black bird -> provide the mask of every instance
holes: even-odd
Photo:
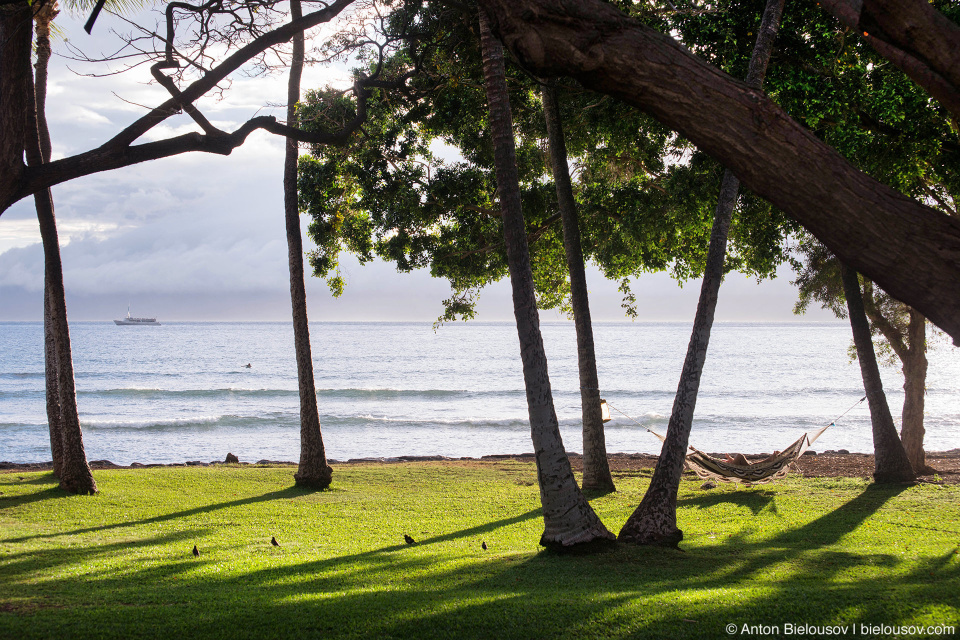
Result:
[[[404,538],[405,542],[409,545],[415,544],[415,540],[409,535],[408,534],[404,534]]]
[[[194,545],[192,552],[195,557],[199,557],[200,553],[196,545]]]
[[[280,546],[275,537],[272,537],[271,540],[271,544],[276,547],[278,547]]]
[[[488,547],[487,546],[484,540],[481,545],[481,546],[483,550],[487,550]]]

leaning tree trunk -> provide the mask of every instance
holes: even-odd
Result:
[[[684,537],[676,522],[676,502],[704,364],[722,278],[729,227],[738,195],[739,181],[728,168],[724,173],[714,219],[702,286],[693,328],[668,426],[666,437],[653,477],[644,498],[619,533],[618,540],[635,544],[651,544],[676,546]],[[784,0],[768,0],[750,63],[746,81],[752,88],[761,89],[782,13]]]
[[[46,408],[51,446],[53,472],[59,479],[63,466],[63,424],[60,405],[57,369],[56,344],[52,314],[50,273],[45,273],[44,284],[44,340]],[[37,61],[35,65],[35,92],[38,128],[42,161],[49,162],[53,150],[45,115],[45,102],[47,90],[48,66],[51,50],[49,35],[51,22],[59,12],[54,2],[47,2],[35,13]]]
[[[490,129],[494,145],[496,174],[521,355],[531,431],[534,448],[545,528],[539,543],[545,546],[566,546],[614,537],[604,526],[582,494],[576,482],[562,442],[552,396],[537,310],[524,221],[522,213],[510,108],[505,78],[503,48],[491,33],[485,12],[478,13],[485,85],[489,109]]]
[[[916,477],[895,429],[883,389],[874,349],[869,325],[863,305],[863,300],[857,273],[841,262],[841,274],[855,346],[870,410],[875,452],[875,462],[874,481],[878,483],[911,481]]]
[[[609,467],[605,443],[594,342],[578,220],[567,160],[567,155],[556,92],[552,85],[542,84],[542,94],[544,113],[548,134],[552,173],[555,181],[563,229],[564,244],[571,286],[571,295],[578,349],[578,363],[582,413],[583,462],[582,489],[611,492],[616,490]]]
[[[34,194],[44,252],[46,296],[49,300],[51,321],[57,370],[57,383],[62,425],[62,462],[59,478],[61,487],[70,493],[95,494],[97,487],[86,458],[77,408],[72,356],[67,318],[61,259],[51,190],[47,189]],[[42,158],[36,113],[36,100],[29,100],[27,112],[27,133],[24,137],[27,162],[32,166],[41,164]],[[28,66],[25,87],[28,96],[34,96],[33,79]]]
[[[926,464],[923,441],[925,432],[924,423],[925,386],[928,363],[926,355],[926,321],[923,315],[911,308],[909,312],[908,339],[909,343],[907,351],[902,359],[904,380],[904,399],[900,437],[905,451],[913,469],[918,474],[930,474],[936,471]]]
[[[71,493],[96,494],[97,487],[86,458],[77,406],[71,347],[67,317],[61,258],[51,190],[47,189],[34,194],[45,258],[45,338],[48,325],[53,337],[53,348],[56,365],[56,382],[60,419],[60,467],[58,475],[61,488]],[[29,54],[24,61],[21,89],[27,97],[25,113],[26,127],[22,141],[28,165],[36,166],[44,163],[44,151],[41,145],[41,138],[49,142],[49,132],[41,130],[33,76],[29,68]],[[46,65],[40,68],[41,97],[45,97]],[[56,446],[52,440],[52,452],[56,463],[57,453]],[[27,22],[28,33],[32,22]]]
[[[283,185],[292,313],[300,399],[301,447],[299,466],[294,478],[297,485],[323,489],[329,486],[332,480],[332,470],[326,460],[321,431],[309,334],[304,276],[302,243],[298,201],[297,176],[298,144],[291,138],[286,138]],[[293,49],[288,86],[287,109],[287,123],[295,127],[304,59],[304,35],[299,31],[293,40]],[[302,16],[300,0],[291,0],[291,16],[294,21]]]

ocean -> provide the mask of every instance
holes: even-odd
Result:
[[[266,460],[296,461],[299,457],[299,408],[292,330],[288,323],[211,323],[171,322],[155,327],[123,327],[108,323],[76,322],[71,327],[79,411],[88,459],[123,464],[223,460],[229,451],[247,462]],[[512,323],[451,323],[434,330],[429,323],[315,323],[310,326],[323,437],[328,458],[337,460],[408,455],[477,456],[532,452],[516,331]],[[831,422],[864,396],[858,365],[847,355],[851,340],[849,325],[838,323],[718,323],[714,326],[690,442],[705,451],[759,453],[782,449],[796,438]],[[607,451],[659,453],[660,443],[646,429],[665,432],[690,332],[689,323],[637,323],[595,324],[595,333],[601,394],[614,410],[606,431]],[[42,323],[0,323],[0,462],[41,462],[51,459],[45,415]],[[932,452],[960,447],[960,351],[941,336],[931,350],[926,402],[926,448]],[[542,324],[555,403],[567,451],[581,452],[580,403],[574,326],[569,321]],[[873,451],[869,415],[865,402],[848,413],[815,444],[813,450]],[[897,423],[903,400],[899,368],[883,367],[884,386]]]

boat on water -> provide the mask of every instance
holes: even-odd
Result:
[[[149,318],[133,317],[130,312],[129,305],[126,318],[114,320],[116,325],[125,326],[160,326],[161,323],[158,322],[156,318]]]

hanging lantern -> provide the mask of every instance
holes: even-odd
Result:
[[[612,420],[608,404],[604,399],[601,399],[601,408],[602,422],[606,423]]]

